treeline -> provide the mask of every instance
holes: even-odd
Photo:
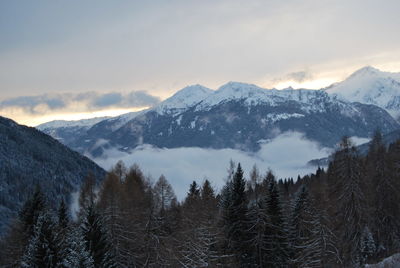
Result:
[[[385,147],[380,134],[376,133],[371,143],[368,155],[360,156],[347,138],[343,139],[327,170],[319,168],[315,174],[299,177],[295,182],[291,179],[277,180],[270,170],[263,176],[255,166],[251,171],[248,179],[244,179],[244,173],[240,165],[231,162],[225,186],[218,194],[207,179],[200,185],[195,181],[190,185],[186,198],[179,203],[166,177],[162,176],[153,184],[142,173],[136,164],[128,169],[120,162],[107,175],[100,186],[96,186],[94,177],[89,176],[80,191],[78,219],[72,220],[63,201],[57,210],[51,209],[39,187],[25,204],[8,235],[2,242],[0,260],[3,267],[329,267],[360,267],[367,263],[372,263],[400,251],[400,141]]]

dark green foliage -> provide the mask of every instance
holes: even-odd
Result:
[[[52,268],[53,267],[58,267],[61,262],[62,257],[60,241],[58,235],[56,231],[56,224],[54,220],[50,214],[46,213],[47,214],[40,214],[34,227],[34,234],[30,240],[25,253],[22,258],[21,263],[21,267],[27,268],[46,267]]]
[[[58,224],[61,229],[65,229],[68,227],[69,223],[68,209],[63,199],[62,200],[59,207],[58,212]]]
[[[334,159],[329,168],[328,172],[328,176],[331,187],[330,200],[332,207],[332,219],[335,233],[338,239],[338,243],[337,247],[341,249],[341,257],[345,266],[355,266],[359,265],[361,257],[360,242],[361,236],[363,229],[365,217],[365,208],[366,202],[362,186],[364,176],[361,161],[355,148],[351,143],[349,139],[345,137],[342,141],[340,150],[335,153]]]
[[[81,220],[81,228],[83,236],[86,242],[86,247],[91,256],[92,256],[95,267],[114,267],[115,263],[114,254],[113,250],[109,242],[108,234],[105,228],[101,214],[97,210],[93,204],[87,208],[86,214]]]
[[[266,215],[268,220],[265,230],[265,252],[266,250],[265,258],[265,262],[268,266],[272,266],[283,267],[287,265],[289,259],[287,229],[284,216],[283,211],[280,195],[276,182],[273,179],[269,184],[265,207],[266,211]]]
[[[249,251],[249,240],[250,238],[248,229],[249,225],[247,217],[247,201],[245,189],[246,182],[243,176],[243,171],[239,162],[231,182],[228,181],[226,188],[226,194],[224,208],[224,212],[225,233],[228,247],[236,257],[238,264],[242,267],[246,267],[250,261],[251,257],[251,253]]]
[[[34,231],[34,226],[36,225],[39,215],[44,211],[46,207],[46,203],[45,198],[40,187],[37,185],[34,193],[32,197],[27,201],[25,203],[19,214],[19,218],[25,232],[28,236],[29,237],[33,235]]]
[[[94,268],[93,260],[91,256],[87,250],[85,240],[83,236],[80,228],[71,228],[66,236],[64,245],[62,253],[62,260],[59,268]]]

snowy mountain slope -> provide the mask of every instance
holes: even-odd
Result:
[[[364,137],[369,137],[378,126],[386,133],[399,128],[398,124],[386,111],[375,106],[358,103],[351,103],[328,94],[321,90],[295,90],[291,89],[281,90],[271,90],[263,89],[254,85],[231,82],[214,91],[209,90],[200,86],[190,87],[184,89],[154,108],[129,116],[123,120],[119,117],[104,120],[96,124],[79,136],[75,134],[75,139],[65,144],[82,153],[96,157],[102,155],[105,149],[116,148],[122,151],[129,151],[142,144],[149,144],[159,147],[175,148],[180,147],[225,148],[232,148],[253,151],[259,148],[260,142],[274,138],[277,134],[287,131],[295,131],[304,133],[307,138],[319,142],[322,146],[332,147],[344,135]],[[194,94],[193,98],[189,97]]]
[[[118,116],[114,117],[106,117],[102,118],[86,119],[74,121],[65,121],[61,120],[57,121],[53,121],[37,126],[36,128],[49,135],[66,145],[74,144],[78,140],[85,140],[85,135],[86,137],[88,131],[93,128],[92,133],[97,132],[107,133],[112,132],[116,130],[134,118],[141,113],[146,111],[141,111],[139,112],[132,112]]]
[[[267,104],[274,106],[286,101],[294,101],[305,104],[313,104],[313,107],[309,106],[309,108],[316,111],[321,108],[315,100],[326,96],[324,93],[313,90],[302,90],[304,89],[294,90],[291,88],[281,90],[273,89],[265,89],[252,84],[249,84],[237,82],[229,82],[210,94],[196,106],[197,111],[208,110],[212,107],[222,103],[234,100],[244,100],[245,104],[249,106],[255,106],[261,104]]]
[[[56,120],[45,123],[37,126],[36,128],[42,131],[48,129],[52,129],[66,127],[84,127],[89,128],[95,124],[109,118],[110,117],[96,117],[96,118],[77,120],[73,120],[69,121],[65,120]]]
[[[394,118],[398,119],[400,115],[400,73],[383,72],[370,66],[367,66],[355,72],[342,82],[335,84],[327,88],[326,91],[330,94],[336,95],[340,98],[350,101],[376,105],[387,110]]]
[[[33,128],[19,125],[7,118],[0,117],[0,231],[0,235],[4,229],[9,218],[15,215],[22,204],[34,189],[35,184],[41,185],[49,200],[51,205],[57,205],[61,198],[69,199],[71,191],[75,191],[88,173],[91,172],[100,179],[105,175],[105,171],[87,158],[71,150],[49,136]]]
[[[279,133],[286,131],[295,131],[305,133],[306,137],[318,142],[323,146],[332,147],[345,135],[369,138],[376,128],[380,128],[384,134],[398,129],[399,125],[385,110],[375,105],[369,104],[366,97],[363,102],[352,102],[335,92],[341,92],[342,88],[359,85],[361,80],[367,85],[378,78],[379,82],[383,74],[377,70],[370,67],[359,70],[343,82],[324,90],[310,90],[304,89],[294,90],[290,88],[282,90],[270,89],[264,89],[255,85],[236,82],[230,82],[213,91],[200,85],[189,86],[181,90],[155,107],[133,114],[106,119],[75,135],[68,133],[72,140],[62,139],[63,143],[80,152],[94,156],[100,156],[106,148],[116,148],[123,151],[128,151],[140,145],[145,143],[160,147],[174,148],[184,146],[194,146],[206,148],[236,148],[253,151],[259,149],[259,142],[273,138]],[[397,89],[391,88],[391,94],[396,94]],[[374,92],[375,87],[371,87],[370,92]],[[388,93],[383,91],[382,96]],[[393,82],[394,87],[398,82]],[[371,102],[376,99],[371,97]]]
[[[153,109],[160,114],[170,114],[172,113],[177,114],[184,111],[190,107],[198,103],[214,92],[214,91],[210,89],[200,85],[191,85],[193,86],[188,86],[180,90],[172,96],[164,101]]]
[[[241,95],[237,98],[232,98],[204,109],[203,101],[179,115],[160,115],[155,112],[150,111],[130,121],[125,125],[104,139],[109,141],[106,146],[121,148],[125,150],[132,149],[144,143],[166,148],[187,147],[218,148],[231,148],[254,151],[258,149],[260,141],[274,138],[279,132],[294,131],[305,133],[306,137],[318,142],[323,146],[332,147],[345,135],[364,137],[369,137],[378,126],[385,133],[396,129],[400,126],[386,111],[376,106],[347,102],[331,97],[326,93],[321,91],[305,91],[289,90],[280,92],[286,97],[274,95],[272,99],[264,96],[264,101],[260,101],[256,104]],[[101,152],[96,146],[96,155]]]

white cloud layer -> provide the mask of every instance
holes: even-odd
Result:
[[[301,133],[293,132],[287,132],[279,136],[270,142],[262,145],[261,149],[257,152],[253,154],[246,153],[242,151],[231,149],[223,149],[217,150],[213,149],[191,148],[161,149],[155,148],[148,145],[134,150],[131,154],[124,153],[114,150],[109,150],[106,154],[107,158],[101,158],[94,159],[99,165],[108,170],[118,161],[122,160],[125,164],[129,166],[136,163],[141,167],[145,175],[151,175],[154,181],[163,173],[173,186],[176,193],[179,199],[184,198],[190,183],[194,180],[200,182],[207,177],[217,189],[221,189],[227,176],[227,170],[230,160],[241,163],[245,171],[246,177],[255,163],[261,171],[266,172],[270,167],[279,178],[292,177],[297,178],[298,174],[304,175],[315,171],[315,167],[311,167],[306,165],[309,160],[327,156],[331,151],[330,149],[322,148],[316,143],[305,139]]]

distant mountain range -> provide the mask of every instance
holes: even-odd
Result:
[[[89,159],[74,151],[45,134],[34,128],[19,125],[13,121],[4,117],[0,117],[0,236],[4,231],[10,218],[16,215],[21,206],[34,190],[36,185],[40,185],[52,205],[57,206],[62,197],[68,201],[71,192],[76,191],[86,176],[91,173],[99,179],[104,177],[105,171]]]
[[[143,144],[150,144],[158,147],[175,148],[179,147],[232,148],[248,151],[256,151],[262,143],[267,141],[286,131],[295,131],[304,133],[307,138],[327,147],[333,147],[343,135],[363,137],[369,137],[378,128],[385,134],[400,128],[399,124],[392,116],[400,115],[400,91],[399,74],[385,73],[371,67],[366,67],[357,71],[344,81],[321,90],[291,89],[278,90],[261,88],[255,85],[235,82],[229,82],[215,91],[199,85],[190,86],[181,90],[155,107],[136,113],[132,113],[83,125],[58,124],[50,123],[38,126],[40,130],[57,138],[61,142],[73,149],[93,157],[105,156],[104,152],[108,149],[113,148],[123,151],[129,151]]]

